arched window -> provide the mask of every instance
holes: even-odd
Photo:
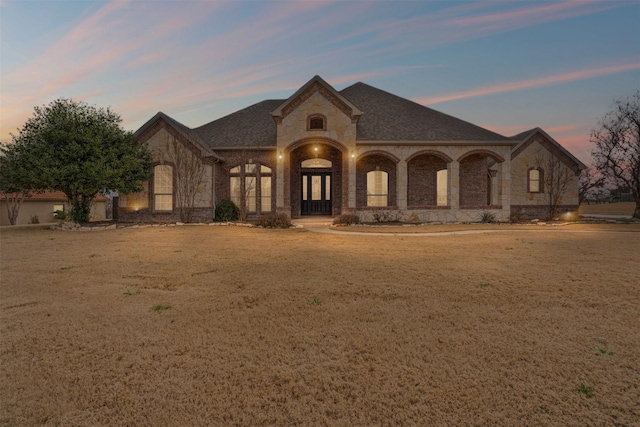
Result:
[[[537,168],[533,168],[528,170],[528,193],[539,193],[543,192],[543,188],[542,184],[543,180],[543,173],[542,169]]]
[[[261,212],[263,213],[272,211],[271,203],[272,201],[272,169],[266,166],[252,163],[248,163],[243,165],[234,167],[229,170],[230,194],[231,200],[242,210],[246,213]]]
[[[314,158],[312,159],[308,159],[301,162],[301,168],[331,168],[333,163],[329,160],[320,158]]]
[[[324,116],[316,114],[317,115],[312,115],[308,117],[307,122],[307,130],[319,130],[323,131],[326,130],[326,120]]]
[[[153,171],[153,189],[154,211],[173,211],[173,168],[169,165],[155,165]]]
[[[376,170],[367,173],[367,206],[388,206],[388,173],[384,171]]]

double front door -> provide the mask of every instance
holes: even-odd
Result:
[[[331,182],[332,178],[331,173],[319,173],[302,173],[302,186],[301,193],[302,197],[301,208],[301,215],[332,215],[332,205]]]

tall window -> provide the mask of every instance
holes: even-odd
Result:
[[[246,213],[259,212],[271,212],[271,195],[272,169],[266,166],[250,163],[230,168],[230,198],[236,205],[242,209],[244,205]]]
[[[436,182],[437,200],[437,206],[447,206],[447,180],[448,176],[447,169],[442,169],[437,172],[436,178],[437,184]]]
[[[173,211],[173,168],[169,165],[156,165],[154,168],[153,186],[154,210],[159,211]]]
[[[542,188],[541,184],[542,178],[542,171],[539,169],[528,169],[528,192],[535,193],[542,192]]]
[[[367,173],[367,206],[388,206],[388,173],[383,171],[375,170],[377,171],[371,171]]]

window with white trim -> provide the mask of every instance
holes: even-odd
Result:
[[[538,193],[542,192],[542,169],[533,168],[528,170],[528,193]]]
[[[173,211],[173,168],[169,165],[156,165],[153,170],[154,171],[153,182],[153,189],[154,211]]]
[[[367,173],[367,206],[372,206],[376,207],[383,206],[388,206],[388,173],[384,171],[376,170]]]

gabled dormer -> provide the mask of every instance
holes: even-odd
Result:
[[[352,124],[356,124],[362,113],[358,108],[340,94],[330,85],[319,76],[316,75],[271,113],[278,126],[283,120],[317,93],[328,101],[346,116],[350,118]],[[309,115],[314,115],[321,116],[325,114],[322,110],[315,113],[309,111]],[[324,125],[326,130],[327,125],[326,121]]]

